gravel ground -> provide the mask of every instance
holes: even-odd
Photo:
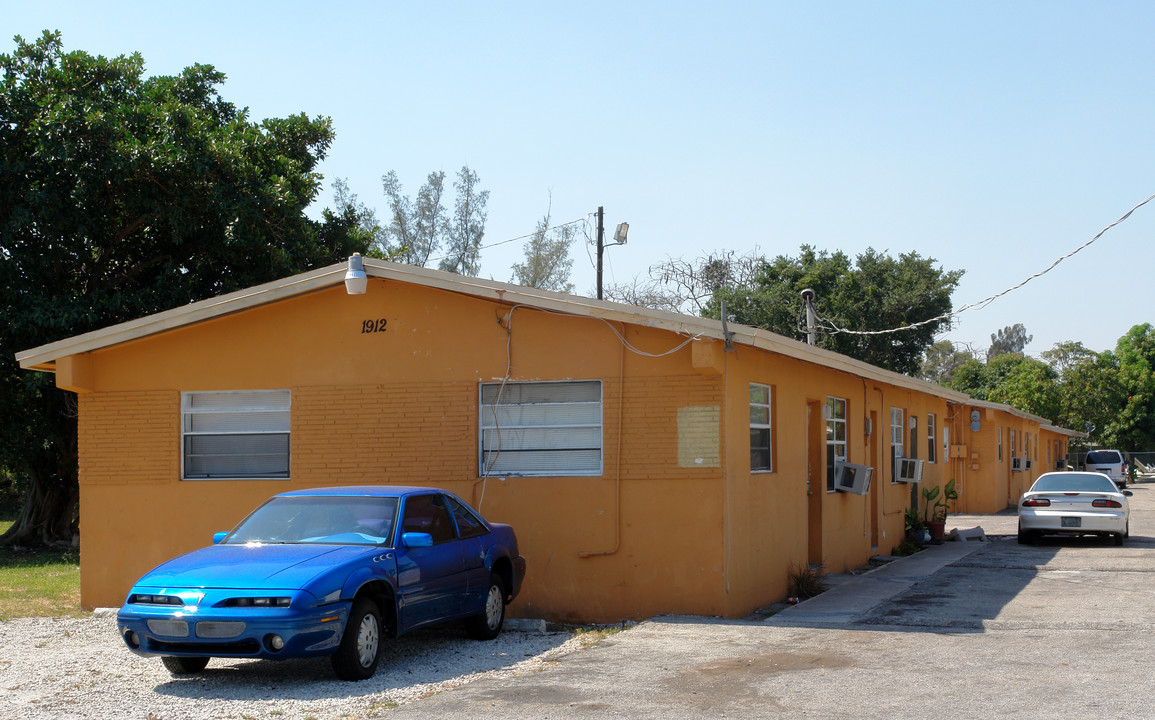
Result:
[[[567,632],[505,632],[492,642],[469,641],[458,625],[415,632],[389,643],[374,679],[355,683],[335,680],[328,658],[279,662],[213,659],[205,673],[174,679],[156,658],[145,659],[129,652],[118,637],[114,613],[101,612],[87,618],[31,618],[0,622],[0,720],[33,719],[55,720],[139,718],[143,720],[205,719],[354,720],[384,716],[390,708],[486,677],[497,678],[535,672],[560,656],[584,647],[583,639]]]

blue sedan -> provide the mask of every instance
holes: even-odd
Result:
[[[173,559],[150,571],[134,585],[118,615],[119,632],[130,650],[140,655],[159,656],[173,675],[200,673],[212,657],[285,659],[329,655],[336,675],[348,681],[369,678],[377,671],[383,639],[437,623],[463,619],[469,635],[479,639],[494,639],[502,629],[506,605],[517,596],[526,570],[511,526],[488,522],[452,493],[427,488],[368,486],[301,490],[276,495],[257,508],[231,532],[215,534],[213,545]]]

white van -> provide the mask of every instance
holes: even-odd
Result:
[[[1127,479],[1127,471],[1125,458],[1120,451],[1112,449],[1096,450],[1088,452],[1084,461],[1083,470],[1091,472],[1097,472],[1107,475],[1116,485],[1120,489],[1126,488]]]

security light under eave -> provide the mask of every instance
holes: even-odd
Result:
[[[345,283],[348,294],[353,295],[365,294],[367,287],[368,278],[364,269],[362,257],[359,253],[355,253],[348,258],[348,268],[345,278]]]

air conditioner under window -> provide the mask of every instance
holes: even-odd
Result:
[[[872,467],[850,463],[836,459],[834,467],[835,489],[838,491],[864,495],[868,493],[873,472]]]
[[[1055,462],[1055,470],[1067,470],[1067,464],[1065,459],[1060,459]]]
[[[1019,457],[1011,457],[1011,470],[1014,472],[1018,472],[1023,470],[1023,458]]]
[[[1025,462],[1025,469],[1030,471],[1033,467],[1033,461],[1030,459],[1026,459]]]
[[[897,475],[895,480],[899,482],[916,483],[920,483],[922,479],[923,466],[924,460],[908,458],[897,458]]]

